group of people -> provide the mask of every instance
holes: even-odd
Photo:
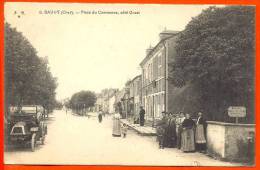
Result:
[[[120,120],[121,115],[119,113],[115,113],[113,117],[113,127],[112,136],[115,137],[121,137],[121,136],[125,138],[127,134],[128,126],[124,123],[122,123],[121,125]],[[140,109],[138,121],[140,124],[140,126],[144,126],[145,118],[144,120],[145,115],[145,111],[141,105],[140,108]],[[101,120],[102,122],[102,117]]]
[[[175,114],[163,112],[162,115],[163,113],[162,119],[158,121],[156,127],[157,135],[157,139],[159,143],[159,148],[164,149],[162,148],[167,147],[171,148],[176,147],[184,152],[193,152],[197,150],[198,151],[202,152],[206,150],[206,131],[207,125],[206,121],[201,112],[198,113],[198,117],[196,121],[192,120],[189,113],[184,115],[184,113]]]
[[[184,152],[192,152],[196,151],[203,152],[206,150],[206,134],[207,122],[200,111],[196,120],[193,120],[188,113],[184,115],[184,113],[174,114],[170,113],[162,112],[162,118],[156,124],[157,139],[159,143],[159,148],[162,149],[166,147],[171,148],[176,148],[180,149]],[[115,113],[113,119],[113,127],[112,136],[117,137],[122,137],[120,136],[126,137],[127,131],[127,124],[121,124],[120,119],[120,113]],[[144,126],[144,117],[145,113],[144,109],[140,106],[139,118],[140,126]]]

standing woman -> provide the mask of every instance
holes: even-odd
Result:
[[[168,119],[168,113],[164,111],[162,112],[163,118],[162,116],[162,121],[161,125],[163,129],[162,142],[163,140],[162,144],[163,148],[166,146],[167,142],[166,139],[167,141],[166,134],[166,130]]]
[[[180,112],[179,116],[176,120],[176,124],[177,136],[177,148],[180,149],[181,149],[181,140],[182,128],[182,124],[185,118],[184,113],[182,112]]]
[[[162,112],[162,116],[161,120],[157,121],[156,126],[157,140],[159,143],[159,147],[160,149],[164,149],[164,144],[165,128],[166,123],[167,119],[166,121],[166,116],[165,112]]]
[[[164,113],[165,116],[163,118],[163,122],[164,122],[163,126],[164,130],[163,139],[163,147],[168,147],[169,143],[169,134],[168,136],[169,132],[168,133],[169,127],[168,129],[169,125],[169,113],[165,112]]]
[[[201,152],[206,150],[206,132],[207,124],[205,119],[204,118],[202,113],[200,111],[198,114],[198,118],[196,124],[196,130],[195,137],[196,145],[196,149]]]
[[[175,119],[172,113],[169,113],[168,118],[166,129],[166,138],[167,144],[166,142],[166,147],[172,148],[176,146],[176,128]]]
[[[170,140],[171,138],[170,147],[176,147],[177,140],[176,127],[176,116],[172,113],[171,112],[171,116],[170,129],[170,138],[171,136]]]
[[[121,129],[120,118],[120,114],[119,113],[115,113],[113,119],[113,129],[112,136],[117,137],[121,137]]]
[[[186,114],[186,116],[182,124],[182,134],[181,139],[182,137],[181,142],[181,150],[184,152],[190,152],[195,151],[195,145],[194,136],[194,132],[195,124],[193,120],[191,119],[189,114]]]

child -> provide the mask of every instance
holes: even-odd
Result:
[[[162,126],[158,126],[156,129],[157,137],[157,139],[159,143],[159,149],[164,149],[163,142],[164,144],[164,139],[163,141],[164,137],[164,135],[165,131],[163,127]]]
[[[121,131],[122,129],[123,138],[127,137],[126,136],[128,127],[127,126],[124,122],[123,124],[122,127]]]

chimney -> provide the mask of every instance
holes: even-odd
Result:
[[[165,29],[164,31],[159,34],[160,40],[162,40],[172,36],[178,33],[180,31],[174,31]]]
[[[146,49],[146,57],[153,49],[154,48],[150,45],[148,49]]]

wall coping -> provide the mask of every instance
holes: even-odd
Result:
[[[239,124],[234,123],[230,123],[215,121],[207,121],[208,124],[211,124],[225,126],[236,126],[251,127],[255,127],[255,124],[245,124],[237,123]]]

